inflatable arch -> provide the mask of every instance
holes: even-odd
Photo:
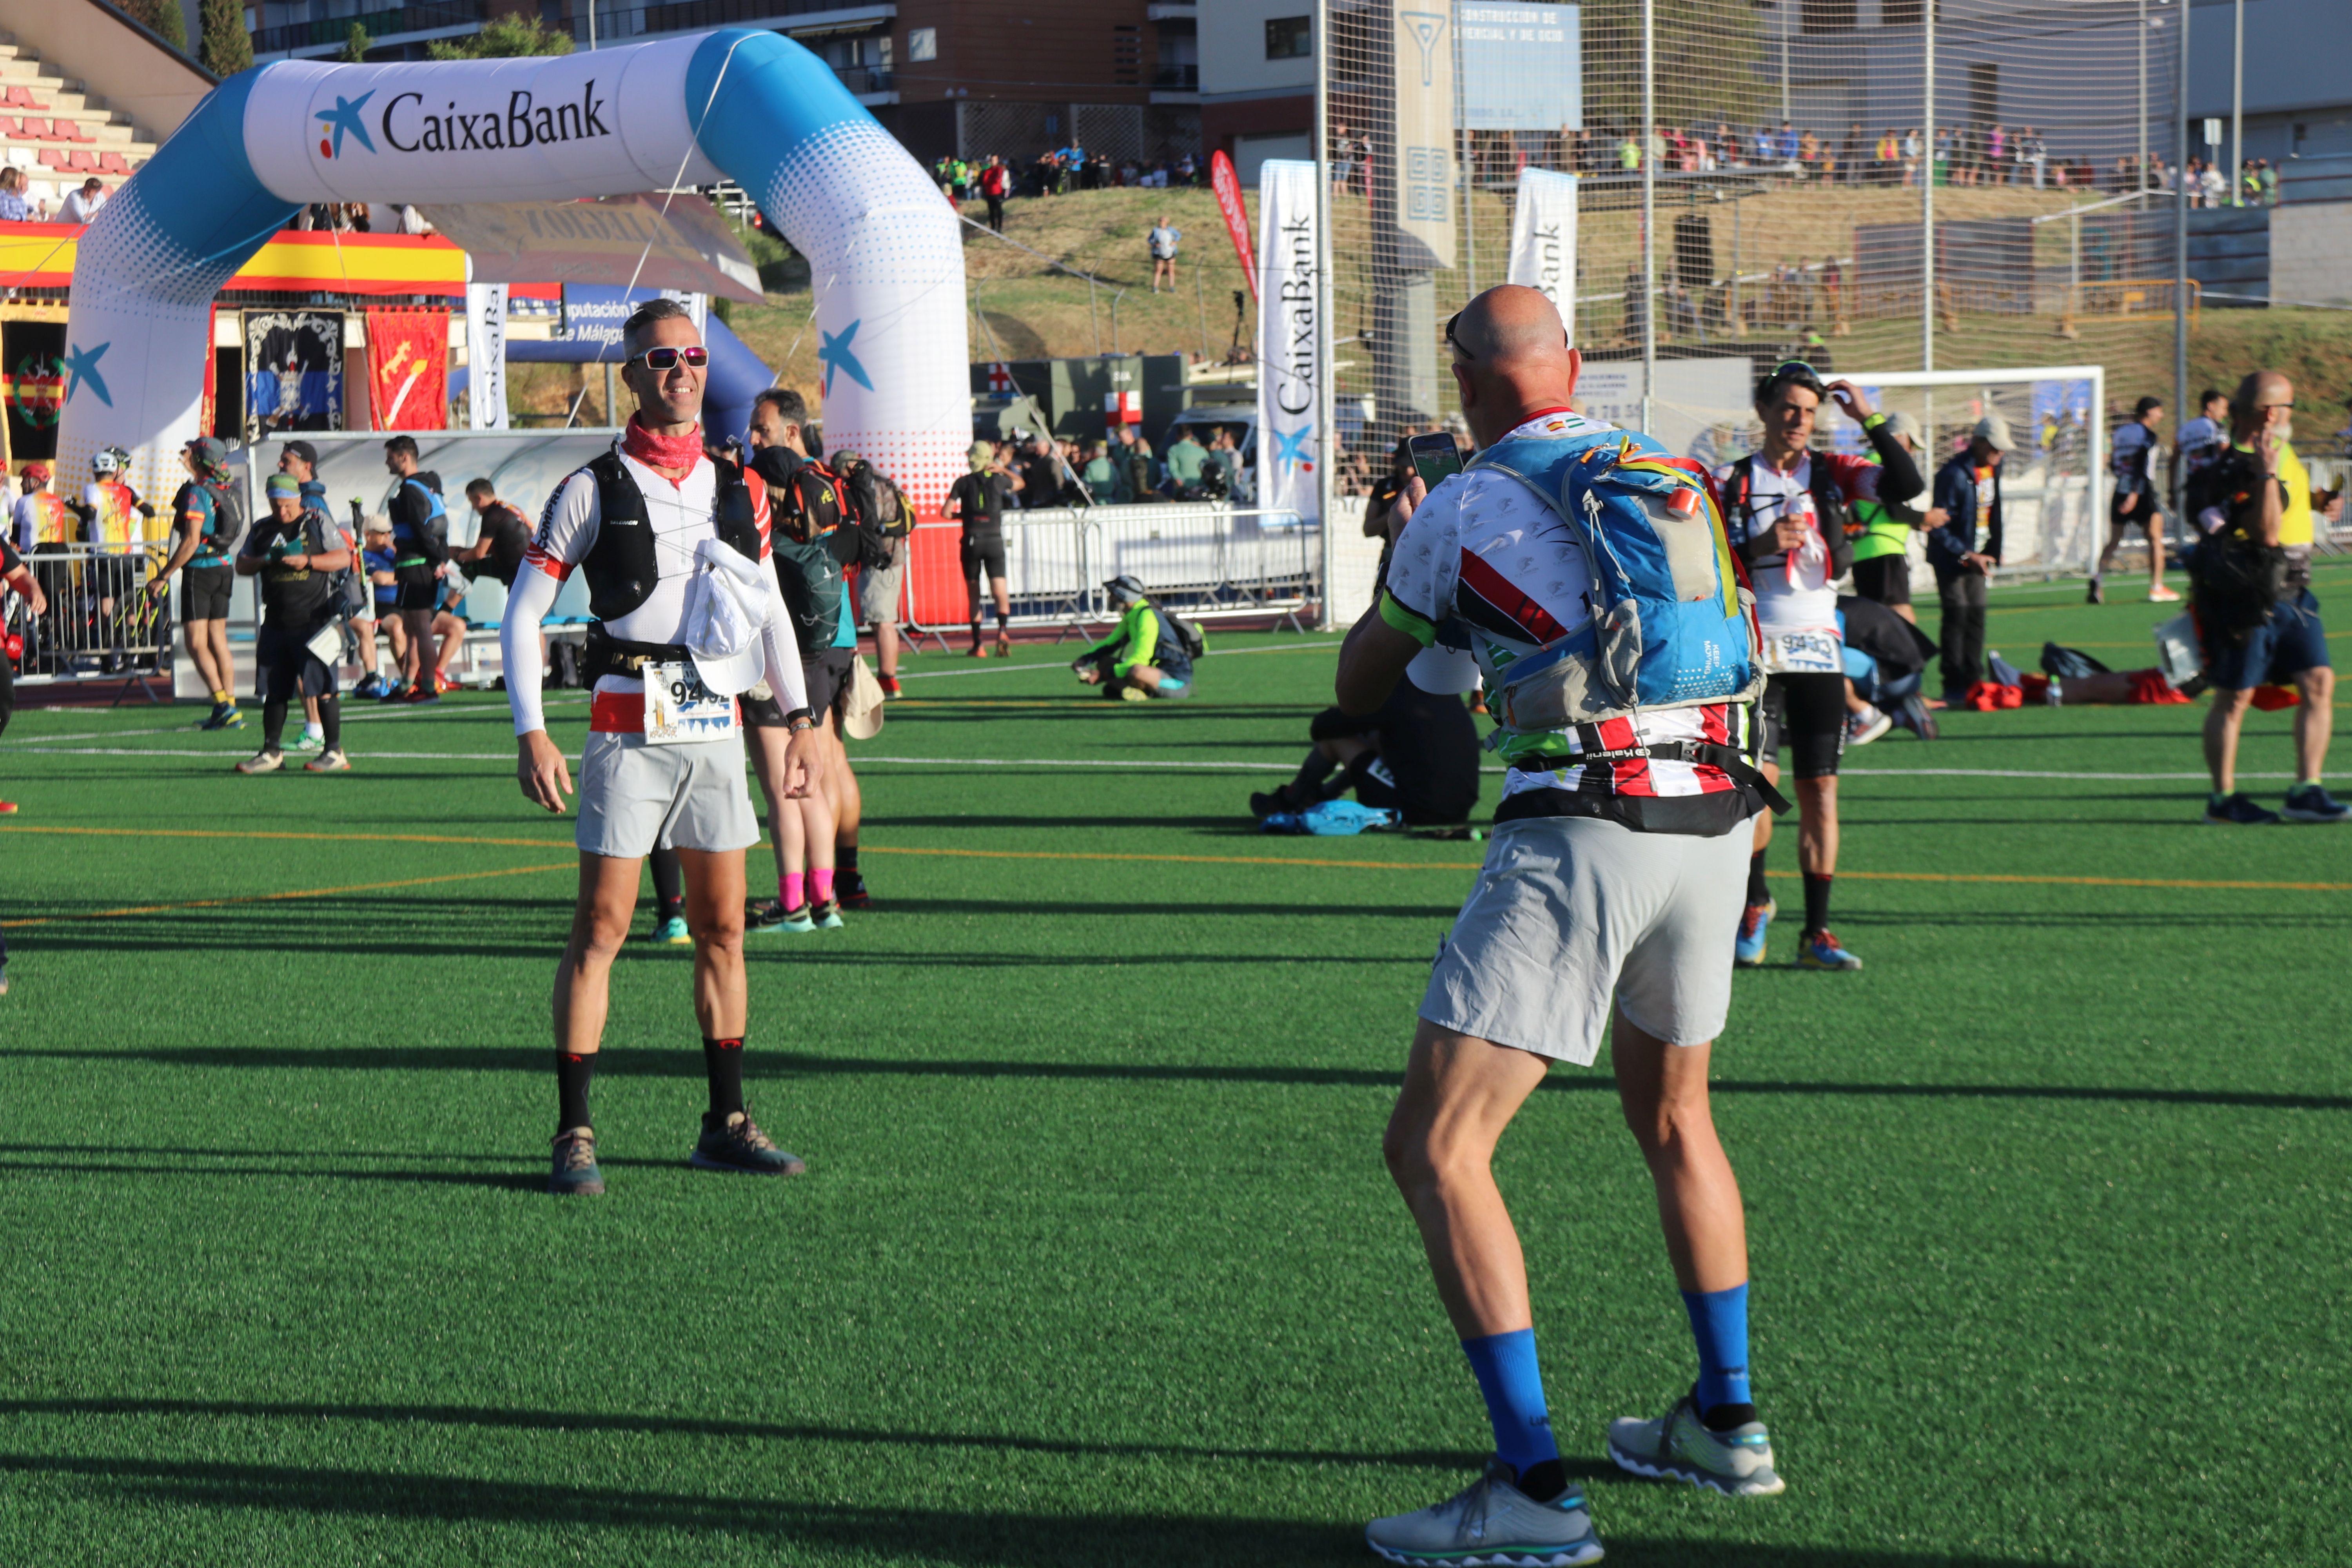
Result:
[[[131,479],[143,498],[161,501],[184,476],[177,452],[196,435],[215,293],[304,203],[359,201],[448,204],[590,197],[736,179],[812,264],[827,447],[861,451],[928,508],[964,469],[971,432],[963,264],[957,216],[924,172],[811,52],[775,33],[736,29],[562,57],[366,65],[279,61],[226,79],[96,216],[81,243],[70,293],[66,398],[58,444],[60,478],[78,484],[96,450],[118,445],[133,452]]]

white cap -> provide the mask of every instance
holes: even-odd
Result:
[[[2003,416],[1996,412],[1986,416],[1978,422],[1972,432],[1973,438],[1983,440],[1995,450],[2005,453],[2015,449],[2015,443],[2008,423]]]

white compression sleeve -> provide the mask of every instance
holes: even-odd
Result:
[[[762,562],[770,599],[770,615],[761,633],[765,658],[765,678],[781,709],[787,713],[806,706],[806,684],[789,612],[782,597],[773,558]]]
[[[500,618],[499,637],[503,669],[517,735],[544,729],[541,687],[543,665],[540,638],[541,626],[562,584],[528,563],[518,574]]]

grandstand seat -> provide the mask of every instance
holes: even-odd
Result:
[[[78,121],[65,119],[52,120],[52,136],[54,140],[81,143],[90,143],[96,141],[95,136],[82,130]]]
[[[31,140],[50,140],[50,123],[47,120],[27,116],[23,119],[21,134],[24,138]]]
[[[8,85],[4,93],[0,93],[0,107],[21,109],[41,109],[47,107],[34,98],[29,88],[21,84]]]
[[[91,153],[84,149],[77,148],[71,152],[68,162],[64,167],[68,172],[87,174],[99,173],[98,162]]]
[[[64,149],[51,147],[39,149],[38,161],[41,165],[62,170],[68,166],[69,153]]]
[[[132,171],[121,153],[112,150],[102,150],[98,155],[98,172],[104,174],[114,174],[127,177]]]
[[[24,136],[21,118],[16,116],[0,115],[0,139],[18,140]]]

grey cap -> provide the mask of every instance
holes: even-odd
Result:
[[[1887,415],[1886,423],[1891,433],[1905,439],[1916,448],[1923,442],[1923,433],[1918,418],[1906,410],[1894,410]]]
[[[1972,437],[1984,441],[1994,449],[2004,453],[2015,449],[2015,443],[2008,423],[1999,413],[1986,415],[1978,422],[1972,432]]]

